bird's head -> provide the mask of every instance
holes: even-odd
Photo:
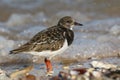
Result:
[[[83,25],[77,22],[75,22],[75,21],[72,17],[68,16],[64,16],[66,17],[61,18],[58,23],[59,26],[63,26],[64,27],[72,30],[73,26],[76,26],[74,25],[79,26],[83,26]]]

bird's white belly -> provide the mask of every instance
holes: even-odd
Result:
[[[68,44],[66,38],[65,41],[63,45],[63,47],[58,50],[54,51],[49,50],[40,52],[27,52],[33,55],[36,55],[48,57],[52,57],[58,54],[60,54],[64,52],[68,47]]]

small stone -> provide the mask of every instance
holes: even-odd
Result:
[[[110,63],[105,63],[98,61],[92,61],[91,64],[94,68],[98,67],[99,68],[103,68],[108,69],[113,68],[117,68],[117,65],[109,64]]]
[[[79,72],[72,70],[70,71],[70,75],[78,75],[79,73]]]
[[[21,70],[19,70],[14,72],[9,75],[11,79],[17,78],[17,77],[26,75],[27,74],[33,69],[33,66],[29,66]]]
[[[69,70],[69,66],[63,66],[64,71],[65,70]]]
[[[59,78],[63,80],[68,80],[66,79],[70,78],[70,74],[62,71],[60,71],[58,75]]]
[[[34,75],[28,74],[30,75],[26,75],[26,80],[36,80],[36,77]]]
[[[85,68],[76,68],[78,69],[73,69],[73,71],[75,71],[79,74],[83,74],[87,72],[87,69]]]
[[[102,77],[102,76],[101,72],[97,71],[93,71],[92,74],[95,78],[99,78],[98,79]]]

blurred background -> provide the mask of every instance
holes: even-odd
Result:
[[[16,58],[14,59],[19,59],[19,57],[23,58],[27,58],[31,59],[32,58],[28,56],[24,56],[24,57],[20,55],[16,57],[16,56],[9,57],[8,52],[9,54],[9,51],[15,48],[16,48],[30,39],[34,35],[38,32],[46,28],[51,26],[56,25],[59,19],[64,16],[69,16],[73,17],[76,21],[81,23],[85,26],[81,27],[77,27],[79,26],[74,27],[75,37],[73,44],[68,50],[64,52],[66,54],[64,55],[58,55],[57,57],[81,59],[81,58],[98,57],[109,57],[118,56],[120,53],[120,0],[0,0],[0,62],[4,62]]]

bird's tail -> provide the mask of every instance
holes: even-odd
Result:
[[[29,46],[23,45],[22,46],[16,49],[12,50],[11,50],[9,54],[17,54],[22,52],[26,52],[29,51]]]
[[[9,54],[16,54],[22,52],[23,52],[24,49],[14,49],[16,50],[11,50]]]
[[[25,44],[16,49],[12,50],[11,50],[9,54],[15,54],[23,52],[27,52],[30,51],[32,45],[28,43]]]
[[[21,51],[19,51],[16,49],[11,51],[10,50],[9,54],[16,54],[20,52]]]
[[[25,48],[20,48],[12,50],[11,50],[9,54],[17,54],[22,52],[26,52],[28,50]]]
[[[10,51],[9,54],[14,54],[14,52],[12,51]]]

